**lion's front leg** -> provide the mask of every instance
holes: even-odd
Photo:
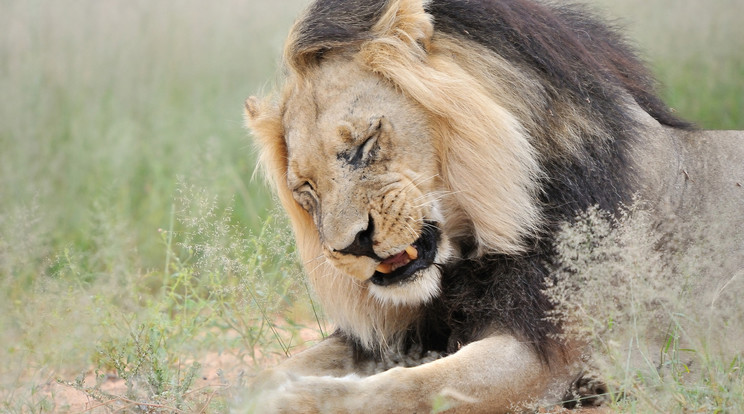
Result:
[[[352,374],[341,377],[314,375],[295,376],[255,399],[254,404],[261,412],[282,413],[343,413],[354,412],[377,413],[428,413],[434,408],[452,407],[454,412],[478,413],[483,412],[494,413],[512,411],[545,397],[544,392],[555,377],[528,346],[507,335],[491,337],[469,344],[454,354],[425,364],[410,368],[394,368],[381,373],[365,377]]]

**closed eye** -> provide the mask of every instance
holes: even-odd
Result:
[[[351,161],[352,165],[359,162],[366,162],[371,151],[376,142],[377,134],[373,134],[373,135],[369,137],[358,147],[356,152],[354,156]]]
[[[379,131],[376,131],[368,137],[362,144],[357,147],[355,151],[351,157],[345,157],[348,163],[355,167],[360,167],[368,163],[371,154],[373,153],[376,142],[379,135]]]
[[[310,213],[311,213],[315,210],[318,203],[319,203],[319,199],[315,188],[311,182],[306,181],[301,184],[293,189],[292,193],[294,198],[303,209]]]
[[[304,181],[303,183],[298,186],[293,190],[296,192],[310,192],[314,193],[315,191],[313,184],[308,181]]]
[[[370,153],[377,140],[377,138],[378,134],[376,133],[371,136],[360,146],[360,150],[363,156]]]
[[[370,125],[366,133],[366,137],[362,143],[344,151],[338,153],[337,158],[346,162],[354,169],[366,166],[376,154],[378,139],[382,131],[383,116],[369,123]],[[346,137],[345,140],[351,140],[353,135],[347,128],[341,128],[341,134]]]

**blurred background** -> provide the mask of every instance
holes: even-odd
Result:
[[[271,91],[276,83],[281,45],[293,19],[307,0],[160,0],[71,0],[65,1],[1,0],[0,7],[0,361],[0,411],[19,412],[77,411],[99,403],[99,410],[127,409],[145,411],[148,406],[131,403],[135,400],[188,411],[224,412],[241,380],[275,356],[289,355],[302,340],[321,338],[324,333],[324,321],[302,281],[284,219],[260,179],[253,179],[254,157],[250,136],[242,126],[243,99]],[[595,0],[588,3],[625,30],[660,80],[662,96],[680,115],[707,129],[744,129],[744,0]],[[118,380],[123,388],[112,391],[105,386]],[[220,365],[224,355],[231,355],[231,362]]]

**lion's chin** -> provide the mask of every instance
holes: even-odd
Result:
[[[418,272],[412,277],[401,283],[389,285],[380,285],[369,283],[369,291],[371,295],[385,305],[418,305],[426,303],[439,295],[441,290],[441,277],[439,268],[435,266],[431,266]]]

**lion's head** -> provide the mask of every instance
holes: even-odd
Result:
[[[640,103],[647,111],[658,109],[644,93],[644,79],[612,78],[611,70],[591,70],[611,61],[614,56],[569,56],[547,43],[540,51],[489,42],[472,10],[460,10],[467,2],[406,0],[334,1],[316,2],[294,26],[285,50],[286,81],[278,97],[271,99],[247,101],[248,122],[259,142],[261,161],[292,220],[301,254],[312,282],[328,312],[341,327],[369,345],[382,342],[414,320],[417,307],[440,294],[440,268],[457,260],[489,254],[518,255],[529,252],[556,214],[545,206],[546,195],[559,198],[567,211],[582,203],[614,203],[623,198],[624,168],[619,169],[606,198],[581,199],[586,188],[563,190],[573,183],[551,182],[551,169],[565,169],[577,176],[605,166],[611,175],[613,165],[591,165],[590,152],[623,145],[617,136],[632,135],[635,121],[623,109]],[[503,42],[528,42],[527,34],[515,27]],[[553,42],[578,42],[573,34],[562,32],[558,24]],[[537,21],[545,10],[531,2],[512,1],[530,9]],[[589,44],[567,50],[602,49],[605,39],[598,37]],[[546,54],[543,68],[529,54]],[[586,171],[572,171],[574,163],[586,163]],[[489,8],[510,7],[499,2],[484,2]],[[597,116],[612,111],[622,114],[621,118]],[[619,157],[603,163],[626,163],[618,150]],[[612,66],[638,64],[632,60]],[[510,22],[500,22],[506,31]]]

